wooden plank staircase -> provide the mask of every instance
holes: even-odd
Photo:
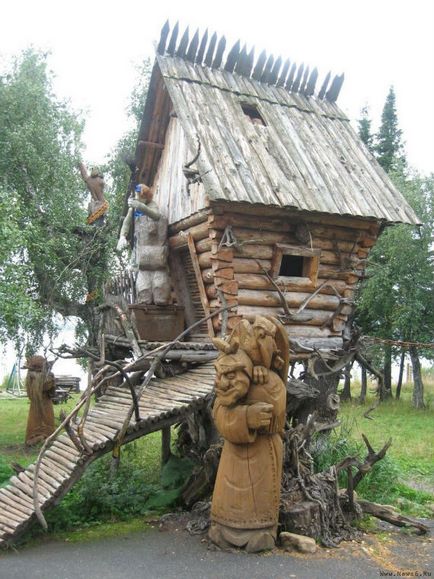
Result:
[[[41,511],[45,511],[59,503],[63,497],[80,478],[89,464],[99,457],[113,449],[118,434],[131,406],[131,395],[128,389],[110,386],[89,412],[84,427],[84,434],[91,451],[90,453],[80,452],[66,433],[60,435],[45,451],[42,459],[37,483]],[[133,415],[123,440],[123,445],[149,433],[165,428],[178,422],[188,413],[204,405],[213,389],[214,379],[214,368],[212,362],[193,368],[182,374],[163,379],[153,378],[143,391],[139,401],[140,419],[137,423]],[[0,489],[0,547],[8,547],[36,518],[33,501],[33,491],[35,463],[16,476],[11,477],[9,486]]]

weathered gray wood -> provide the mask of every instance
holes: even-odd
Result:
[[[172,31],[172,33],[167,50],[168,54],[172,55],[175,53],[176,43],[178,35],[179,29],[179,22],[176,22],[176,23]]]
[[[228,54],[224,68],[227,72],[233,72],[234,69],[239,56],[240,50],[240,42],[238,39]]]
[[[211,67],[212,64],[215,47],[217,43],[217,34],[215,33],[214,32],[210,40],[210,41],[205,58],[204,64],[210,67]]]
[[[226,41],[225,36],[221,37],[217,46],[216,54],[215,54],[211,67],[214,68],[218,68],[221,66],[226,45]]]
[[[163,26],[161,31],[159,45],[158,43],[157,52],[160,54],[164,54],[167,38],[170,31],[169,21],[167,20]]]
[[[188,49],[186,55],[186,59],[190,61],[190,62],[194,62],[195,60],[196,55],[199,43],[199,30],[197,29],[191,41]]]
[[[183,36],[181,38],[178,48],[176,52],[176,56],[180,58],[184,58],[186,54],[187,49],[189,40],[189,31],[188,27],[187,27],[184,32]]]
[[[205,32],[202,37],[199,48],[196,55],[195,62],[198,64],[202,64],[208,39],[208,29],[206,29]]]
[[[252,78],[258,81],[260,81],[264,67],[265,64],[267,59],[266,51],[264,49],[260,54],[257,61],[252,74]]]

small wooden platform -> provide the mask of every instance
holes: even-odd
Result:
[[[92,454],[81,454],[74,445],[67,434],[63,434],[45,451],[39,472],[38,485],[41,510],[45,511],[56,505],[80,478],[89,464],[113,448],[116,437],[131,406],[131,394],[124,388],[110,387],[88,414],[84,430],[85,437],[92,450]],[[214,380],[214,367],[212,363],[207,363],[173,377],[161,379],[154,378],[143,392],[139,401],[140,421],[131,420],[123,444],[155,431],[161,430],[178,422],[188,413],[205,404],[213,390]],[[35,465],[31,465],[23,472],[11,478],[10,484],[0,490],[0,547],[7,547],[36,519],[33,504],[33,476]]]

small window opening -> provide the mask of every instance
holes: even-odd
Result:
[[[284,255],[283,254],[278,276],[297,277],[303,277],[304,269],[304,256]]]
[[[254,105],[243,103],[242,102],[241,107],[245,115],[249,117],[252,123],[261,125],[266,126],[266,124],[257,107]]]

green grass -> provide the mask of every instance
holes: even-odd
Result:
[[[426,477],[434,488],[434,404],[430,403],[434,396],[434,384],[429,382],[426,386],[426,394],[427,408],[423,410],[414,409],[411,405],[411,388],[408,384],[403,386],[402,399],[398,401],[393,399],[383,402],[369,414],[373,420],[366,419],[363,415],[376,399],[370,394],[364,406],[354,402],[342,404],[341,415],[351,428],[353,438],[361,441],[361,433],[365,434],[376,450],[382,446],[388,439],[392,437],[392,445],[388,452],[389,456],[395,459],[404,474],[409,477],[417,478],[421,476]],[[359,390],[354,389],[356,396]]]
[[[23,467],[27,466],[36,460],[40,447],[28,448],[24,445],[27,418],[29,410],[30,402],[25,396],[21,398],[0,398],[0,465],[1,463],[1,457],[8,462],[19,462]],[[68,414],[78,401],[80,395],[75,393],[67,403],[54,406],[56,425],[60,424],[60,420],[59,416],[62,409]],[[0,485],[1,483],[1,471],[0,473]]]

